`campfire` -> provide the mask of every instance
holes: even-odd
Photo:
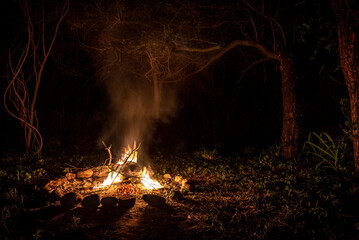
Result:
[[[91,168],[82,169],[69,165],[73,170],[62,177],[57,179],[51,180],[43,188],[60,199],[67,195],[75,193],[84,196],[88,196],[92,194],[98,194],[102,197],[116,195],[125,195],[132,198],[138,194],[164,188],[158,181],[152,179],[151,176],[152,171],[150,166],[144,166],[138,163],[138,152],[140,145],[138,147],[135,141],[132,147],[129,146],[123,150],[122,156],[118,159],[113,158],[111,152],[111,145],[109,148],[103,143],[109,154],[109,158],[104,165]]]
[[[139,146],[137,146],[135,141],[132,149],[129,145],[125,149],[124,153],[117,163],[111,165],[112,159],[112,155],[109,147],[105,146],[109,153],[110,158],[109,159],[109,165],[112,170],[104,181],[93,188],[100,188],[112,185],[129,179],[140,180],[144,188],[149,189],[158,189],[163,187],[159,182],[151,179],[148,169],[145,166],[138,172],[139,166],[137,162],[137,158]]]

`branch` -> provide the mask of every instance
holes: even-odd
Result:
[[[263,45],[259,43],[254,41],[240,40],[235,40],[228,45],[222,50],[211,58],[210,59],[209,61],[197,70],[189,74],[182,78],[177,80],[167,81],[172,83],[181,81],[202,71],[215,61],[219,59],[225,54],[237,46],[245,46],[252,47],[257,49],[264,55],[271,59],[275,59],[278,60],[279,58],[279,54],[275,52],[270,50]]]
[[[214,51],[219,50],[221,49],[221,45],[220,47],[219,45],[203,49],[199,48],[189,48],[186,46],[182,45],[176,48],[181,51],[194,52],[205,53]],[[178,45],[178,43],[174,42],[177,47]]]
[[[263,58],[261,59],[260,59],[256,61],[251,64],[245,69],[242,71],[241,72],[241,76],[242,74],[241,79],[242,79],[247,72],[248,71],[256,65],[260,63],[270,59],[271,58]]]

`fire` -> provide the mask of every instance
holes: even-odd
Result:
[[[136,147],[136,142],[134,142],[134,146],[131,148],[128,144],[128,146],[129,147],[125,148],[125,152],[116,164],[117,166],[118,164],[117,169],[121,169],[127,162],[137,163],[137,153],[138,147]],[[141,172],[142,172],[141,182],[146,189],[155,189],[162,188],[162,185],[156,181],[152,180],[149,175],[149,173],[146,167],[144,167]],[[122,182],[122,178],[123,176],[118,172],[114,171],[114,172],[109,173],[107,177],[102,184],[95,188],[99,188],[111,185],[111,184],[116,183]]]
[[[125,152],[122,156],[122,158],[116,163],[121,166],[122,165],[126,162],[124,161],[130,162],[137,163],[137,154],[138,146],[136,149],[136,142],[135,140],[134,145],[132,149],[128,144],[128,147],[124,149],[125,151]]]
[[[156,181],[152,180],[150,177],[146,167],[144,167],[142,171],[142,176],[141,181],[143,185],[146,189],[155,189],[162,188],[162,185]]]

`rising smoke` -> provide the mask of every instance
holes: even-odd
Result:
[[[175,88],[165,84],[161,84],[160,99],[159,103],[155,101],[154,90],[154,82],[152,81],[150,72],[151,66],[148,59],[142,50],[135,50],[144,42],[138,41],[139,31],[129,30],[128,26],[118,25],[119,26],[104,27],[101,33],[98,42],[101,50],[96,57],[98,69],[97,70],[99,78],[105,85],[108,93],[108,117],[103,130],[103,135],[100,140],[105,142],[114,146],[113,150],[119,152],[121,148],[128,145],[132,146],[134,141],[142,143],[142,148],[146,148],[147,143],[153,141],[152,135],[156,128],[157,124],[168,121],[174,116],[178,108]],[[158,113],[155,109],[159,109]]]

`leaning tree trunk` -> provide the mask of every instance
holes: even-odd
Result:
[[[341,68],[343,72],[349,95],[351,112],[351,119],[354,127],[352,135],[354,158],[354,163],[356,171],[359,171],[359,52],[358,31],[357,33],[358,25],[353,18],[350,22],[349,9],[346,9],[345,1],[341,0],[332,0],[331,3],[334,11],[337,17],[337,29],[339,41],[339,51]]]
[[[299,135],[298,118],[297,109],[297,105],[295,89],[295,82],[293,62],[292,61],[286,51],[284,51],[279,54],[278,59],[280,64],[280,68],[282,80],[282,88],[283,110],[283,122],[282,133],[283,153],[283,157],[286,159],[298,162]]]

